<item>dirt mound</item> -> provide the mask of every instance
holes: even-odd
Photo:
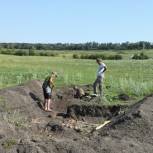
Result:
[[[151,153],[153,150],[153,100],[153,95],[150,95],[137,103],[131,106],[125,113],[118,116],[112,119],[112,122],[107,126],[101,130],[97,137],[98,137],[99,141],[102,136],[103,138],[103,144],[108,141],[111,147],[115,142],[116,146],[114,148],[114,152],[140,152]]]
[[[104,106],[100,103],[98,98],[92,98],[88,97],[84,99],[75,99],[72,87],[65,87],[58,89],[57,88],[53,94],[54,104],[54,109],[58,112],[56,117],[53,118],[49,112],[44,112],[42,108],[43,99],[42,88],[41,90],[42,82],[35,80],[19,86],[0,90],[0,117],[1,121],[0,126],[0,153],[73,153],[120,153],[118,152],[125,153],[138,153],[152,153],[153,151],[153,95],[149,96],[129,107],[117,106]],[[98,130],[94,128],[101,124],[106,120],[110,120],[110,122]],[[83,86],[84,90],[90,92],[92,87],[90,86]],[[79,126],[84,130],[77,129],[75,125]],[[68,117],[73,117],[74,115],[76,120],[72,120]]]

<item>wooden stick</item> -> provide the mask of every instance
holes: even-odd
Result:
[[[109,120],[107,121],[106,121],[102,124],[96,127],[96,130],[98,130],[105,126],[106,125],[112,121]]]

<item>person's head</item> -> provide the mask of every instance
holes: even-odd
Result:
[[[98,58],[97,57],[96,62],[100,65],[102,63],[102,59]]]
[[[51,72],[51,76],[57,78],[57,72]]]
[[[73,87],[74,90],[78,89],[78,88],[75,84]]]

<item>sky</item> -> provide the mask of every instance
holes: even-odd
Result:
[[[142,41],[140,40],[153,42],[153,0],[0,0],[0,42],[14,42],[37,43],[55,43],[59,42],[64,43],[82,43],[91,41],[100,42],[123,42],[127,41],[131,42]]]

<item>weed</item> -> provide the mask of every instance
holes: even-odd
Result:
[[[7,139],[4,143],[3,141],[2,147],[3,145],[4,149],[11,149],[12,147],[13,146],[17,144],[16,140],[12,139]]]

